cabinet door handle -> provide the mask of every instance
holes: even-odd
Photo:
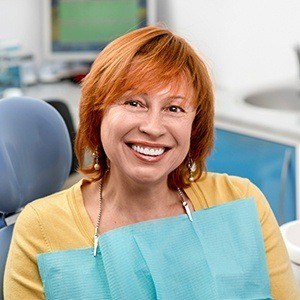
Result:
[[[283,165],[282,164],[281,177],[280,185],[279,198],[279,221],[280,225],[284,223],[284,211],[285,201],[286,187],[287,183],[288,171],[291,161],[292,152],[291,149],[286,149],[285,151]]]

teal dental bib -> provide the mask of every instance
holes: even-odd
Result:
[[[90,299],[138,300],[149,299],[178,300],[251,299],[273,299],[271,295],[263,238],[254,199],[241,199],[192,213],[194,222],[190,221],[187,215],[180,215],[162,219],[151,220],[122,227],[106,232],[100,236],[97,256],[93,257],[93,248],[76,249],[38,254],[38,265],[46,299]]]

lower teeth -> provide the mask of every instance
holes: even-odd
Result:
[[[163,153],[156,155],[147,154],[140,152],[137,151],[133,149],[134,151],[142,155],[153,157],[156,157],[162,155]]]
[[[147,154],[136,151],[137,153],[147,156],[156,157],[161,155],[162,154],[156,155]]]

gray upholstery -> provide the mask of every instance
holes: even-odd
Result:
[[[0,274],[0,278],[1,286],[3,281],[4,272],[3,272],[5,268],[6,260],[10,244],[13,230],[14,224],[11,225],[0,229],[0,247],[1,251],[0,256],[0,270],[1,270]],[[0,295],[0,300],[3,300],[3,297],[1,292]]]
[[[71,143],[67,127],[62,117],[52,106],[41,100],[23,97],[18,98],[12,98],[0,99],[0,214],[0,286],[1,290],[0,295],[0,300],[3,300],[3,278],[6,261],[14,225],[5,225],[9,215],[12,220],[17,216],[14,214],[27,204],[35,199],[54,193],[61,189],[69,175],[71,167],[72,157],[72,150]]]

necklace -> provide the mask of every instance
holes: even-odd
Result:
[[[103,184],[102,181],[102,177],[99,182],[99,196],[98,201],[99,205],[99,209],[96,226],[94,232],[94,248],[93,252],[94,258],[97,254],[97,251],[100,234],[99,236],[98,232],[101,218],[102,210],[102,188]],[[185,201],[182,190],[178,187],[177,186],[177,191],[180,197],[181,201],[182,204],[190,221],[193,221],[192,215],[187,202]]]

